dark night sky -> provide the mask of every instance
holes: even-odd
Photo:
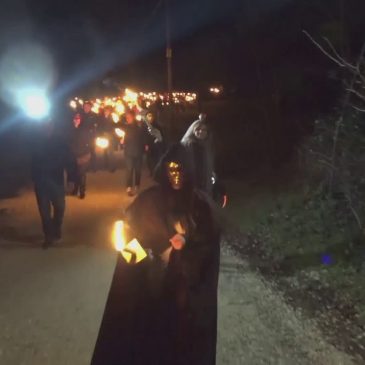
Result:
[[[62,81],[66,76],[77,75],[81,79],[99,78],[108,71],[118,69],[126,71],[129,78],[137,78],[142,73],[146,82],[157,86],[164,83],[164,48],[165,37],[163,0],[144,0],[132,1],[110,0],[49,1],[45,0],[7,0],[8,4],[3,5],[0,20],[2,37],[0,45],[3,50],[15,41],[31,40],[43,43],[53,53]],[[208,30],[217,27],[222,32],[234,21],[238,11],[245,21],[256,21],[263,13],[273,11],[288,1],[266,0],[245,1],[233,0],[195,0],[177,1],[171,0],[170,3],[174,43],[176,55],[180,54],[194,39]]]
[[[145,87],[163,87],[165,82],[165,68],[164,49],[165,37],[163,0],[55,0],[4,0],[2,4],[2,11],[0,15],[0,52],[15,42],[34,41],[42,43],[52,54],[55,60],[59,76],[59,84],[66,85],[70,89],[76,88],[88,81],[99,80],[109,74],[123,81]],[[249,85],[253,65],[262,64],[263,70],[274,67],[280,70],[285,63],[290,67],[301,60],[294,58],[298,52],[309,53],[308,59],[315,54],[301,32],[303,28],[317,30],[319,23],[337,19],[339,0],[170,0],[173,33],[175,84],[176,88],[193,88],[209,82],[238,83]],[[351,0],[352,3],[359,4],[361,0]]]

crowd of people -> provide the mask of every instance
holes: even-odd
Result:
[[[32,175],[45,239],[43,248],[47,248],[62,239],[62,223],[65,210],[65,195],[64,172],[67,172],[67,188],[81,199],[85,198],[87,172],[96,168],[96,158],[95,141],[102,135],[109,141],[104,146],[104,161],[111,172],[116,168],[114,156],[115,150],[122,144],[125,163],[125,186],[127,194],[135,197],[124,216],[128,239],[136,239],[149,254],[148,261],[131,272],[131,281],[142,281],[135,284],[141,289],[128,291],[122,295],[133,298],[136,305],[128,309],[130,318],[136,318],[135,327],[142,326],[143,342],[154,351],[154,363],[165,364],[215,364],[217,309],[217,291],[219,267],[219,247],[221,228],[214,199],[214,159],[212,143],[212,134],[204,114],[199,114],[199,119],[192,123],[179,143],[170,145],[153,113],[147,111],[141,120],[137,120],[135,110],[126,110],[125,120],[117,124],[111,120],[111,111],[106,108],[100,117],[91,113],[89,104],[85,103],[82,112],[74,119],[70,143],[66,143],[56,134],[52,119],[42,124],[32,150]],[[142,166],[145,153],[149,171],[156,183],[152,187],[140,192]],[[105,364],[105,357],[113,354],[110,342],[96,347],[93,364]],[[152,308],[155,313],[159,313],[157,324],[150,321]],[[127,327],[116,321],[121,337]],[[119,254],[117,269],[127,265]],[[140,306],[144,307],[145,320],[140,324]],[[155,351],[157,337],[165,350]],[[118,137],[114,132],[115,127],[123,131]],[[155,328],[162,329],[156,337]],[[119,356],[119,347],[113,356]]]
[[[153,112],[147,111],[142,114],[138,114],[139,118],[137,120],[137,112],[133,109],[126,110],[123,120],[116,123],[112,117],[112,108],[107,106],[97,115],[91,111],[91,104],[84,102],[82,113],[77,113],[74,119],[74,127],[72,133],[72,140],[71,147],[76,158],[77,166],[75,177],[70,176],[76,183],[74,194],[79,195],[81,199],[85,199],[86,185],[86,174],[88,170],[96,171],[96,150],[97,146],[94,141],[98,138],[102,138],[107,141],[103,151],[104,166],[112,172],[116,171],[117,163],[115,157],[115,153],[119,148],[123,149],[126,169],[125,186],[128,194],[132,196],[137,194],[141,183],[141,174],[144,155],[147,154],[147,163],[151,176],[159,159],[162,155],[165,149],[165,142],[162,131]]]
[[[102,150],[104,168],[113,173],[117,168],[116,152],[122,149],[125,169],[124,182],[126,191],[129,196],[136,196],[140,190],[143,162],[145,157],[150,176],[154,178],[156,167],[160,160],[166,152],[169,145],[165,134],[154,113],[147,110],[142,113],[138,113],[133,109],[127,109],[123,119],[116,123],[112,116],[112,109],[107,106],[97,114],[91,112],[91,103],[85,102],[81,112],[77,112],[70,123],[71,131],[68,135],[68,140],[62,137],[56,132],[54,120],[48,119],[41,124],[32,149],[32,175],[45,238],[44,248],[61,239],[61,230],[63,217],[65,209],[65,196],[67,192],[82,199],[86,198],[87,180],[87,173],[97,170],[97,140],[101,138],[107,141]],[[194,187],[212,196],[215,178],[213,158],[212,135],[206,120],[206,115],[202,113],[196,121],[192,123],[181,140],[180,144],[185,152]],[[64,170],[67,176],[67,188],[65,188],[63,180]]]

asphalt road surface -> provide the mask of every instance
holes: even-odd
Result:
[[[113,173],[99,172],[89,175],[87,196],[84,202],[74,197],[68,197],[64,231],[64,243],[45,251],[39,247],[42,239],[38,214],[33,194],[30,189],[25,189],[15,198],[0,200],[0,365],[86,365],[90,363],[117,257],[110,241],[111,226],[121,210],[131,199],[126,196],[122,185],[123,171]],[[300,364],[338,365],[354,363],[347,355],[338,351],[326,342],[316,325],[285,304],[280,295],[259,275],[249,269],[247,263],[236,257],[223,246],[219,292],[219,326],[217,353],[218,364],[226,365],[285,364],[291,365]]]

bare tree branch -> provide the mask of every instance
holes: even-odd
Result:
[[[360,112],[365,112],[365,109],[358,107],[354,105],[351,105],[352,108]]]
[[[328,57],[339,66],[342,67],[346,67],[346,65],[342,63],[322,47],[307,31],[303,30],[303,32],[318,48]]]
[[[326,42],[329,46],[333,54],[324,49],[324,47],[318,42],[304,29],[303,32],[315,45],[323,53],[335,63],[342,68],[347,68],[351,72],[356,75],[361,79],[364,84],[365,82],[365,76],[361,72],[361,65],[364,61],[361,57],[355,66],[344,59],[338,52],[331,42],[326,37],[322,37]],[[360,53],[364,54],[363,52]]]
[[[351,211],[354,216],[360,230],[364,229],[360,218],[358,214],[352,204],[352,200],[350,195],[347,193],[345,193],[346,198],[348,202],[349,207]]]
[[[340,56],[336,49],[327,37],[322,37],[326,42],[329,46],[332,51],[339,61],[345,66],[355,71],[358,71],[358,69],[353,65],[349,62],[345,60],[342,56]]]
[[[360,98],[361,99],[365,101],[365,95],[362,94],[356,90],[352,88],[347,88],[346,90],[354,94]]]

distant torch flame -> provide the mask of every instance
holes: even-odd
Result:
[[[118,114],[114,113],[112,113],[112,118],[114,123],[118,123],[120,118]]]
[[[115,111],[120,115],[124,114],[125,112],[125,108],[123,104],[121,103],[117,103],[116,108],[115,106]]]
[[[113,239],[114,245],[116,250],[121,253],[123,257],[127,263],[139,263],[147,257],[147,253],[140,244],[137,239],[134,239],[127,244],[126,243],[124,228],[124,221],[118,221],[114,223]]]
[[[98,114],[100,110],[100,104],[96,103],[94,103],[91,110],[93,113]]]
[[[96,146],[100,148],[105,149],[109,147],[109,140],[106,138],[102,137],[98,137],[97,139],[96,137]]]
[[[116,134],[119,138],[123,138],[125,137],[125,133],[122,129],[118,128],[115,128],[115,132]]]

